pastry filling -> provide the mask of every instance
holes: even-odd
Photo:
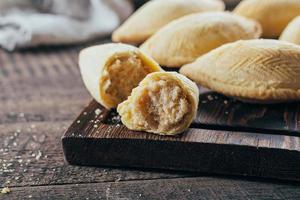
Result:
[[[132,89],[136,87],[139,83],[147,74],[151,72],[150,68],[144,65],[143,61],[135,54],[127,54],[118,56],[107,66],[103,76],[101,86],[102,84],[102,92],[107,96],[109,100],[111,105],[116,105],[122,102],[127,99],[127,98],[131,93]]]
[[[138,116],[134,121],[141,126],[149,130],[153,130],[157,132],[162,132],[175,131],[184,125],[185,118],[190,114],[191,108],[189,101],[189,99],[183,91],[181,87],[173,80],[167,79],[162,79],[156,81],[145,87],[141,97],[137,101],[138,110],[141,116],[137,115]]]

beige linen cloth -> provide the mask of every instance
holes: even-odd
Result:
[[[133,9],[131,3],[126,0],[0,0],[0,46],[5,49],[11,51],[17,48],[22,48],[43,45],[47,45],[68,44],[84,42],[95,38],[109,34],[126,18],[132,13]]]

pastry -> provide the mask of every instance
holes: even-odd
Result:
[[[244,0],[235,8],[234,13],[238,14],[242,16],[251,18],[256,20],[261,23],[263,30],[263,37],[272,38],[278,38],[284,29],[291,20],[300,14],[300,0]]]
[[[280,37],[280,40],[285,41],[291,42],[296,44],[300,45],[300,16],[298,17],[297,17],[289,23],[289,24],[285,29]]]
[[[208,13],[194,14],[183,17],[172,22],[160,30],[144,43],[140,48],[154,58],[160,65],[168,67],[180,67],[185,64],[192,62],[200,56],[226,43],[227,43],[242,39],[252,39],[260,37],[261,33],[261,26],[255,21],[226,12],[210,12]]]
[[[151,132],[162,135],[174,135],[182,132],[190,126],[197,112],[199,92],[196,84],[182,75],[176,72],[156,72],[148,75],[140,83],[138,87],[133,90],[129,98],[118,106],[117,110],[121,117],[122,122],[130,129],[134,130]]]
[[[152,59],[135,47],[123,44],[104,44],[106,45],[93,46],[80,51],[79,62],[81,74],[86,87],[96,101],[108,109],[112,108],[116,108],[118,104],[127,99],[131,92],[147,74],[158,71],[162,71],[159,65]]]
[[[223,94],[237,98],[245,101],[257,103],[273,103],[300,100],[300,46],[290,43],[276,40],[266,39],[254,40],[239,41],[224,45],[199,58],[193,63],[184,66],[180,69],[180,73],[184,74],[190,79],[203,86]]]
[[[113,42],[121,42],[139,44],[143,42],[152,35],[159,29],[173,20],[181,17],[185,15],[198,12],[213,11],[220,11],[224,10],[225,6],[222,0],[152,0],[146,4],[137,11],[114,32],[112,38]]]

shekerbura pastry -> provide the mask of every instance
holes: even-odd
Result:
[[[156,72],[148,75],[142,81],[137,88],[133,89],[131,96],[125,101],[119,105],[117,110],[121,117],[122,122],[130,129],[150,132],[163,135],[174,135],[182,132],[190,126],[197,112],[199,93],[198,88],[195,83],[184,76],[175,72]]]
[[[280,40],[286,41],[300,45],[300,16],[298,17],[297,17],[289,23],[285,30],[283,32],[281,36],[280,35]]]
[[[183,66],[180,70],[181,73],[203,86],[221,93],[241,99],[245,101],[259,103],[275,103],[279,102],[300,100],[300,46],[291,43],[275,40],[268,40],[263,39],[257,40],[239,41],[224,45],[199,58],[193,63]]]
[[[255,21],[226,12],[210,12],[208,13],[194,14],[186,16],[172,22],[164,27],[144,43],[140,48],[154,58],[160,65],[168,67],[180,67],[185,64],[192,62],[200,56],[226,43],[227,43],[242,39],[251,39],[258,38],[261,34],[261,26]]]
[[[112,108],[116,108],[118,104],[127,99],[131,92],[147,74],[158,71],[162,71],[159,65],[152,59],[135,47],[123,44],[104,44],[106,45],[93,46],[80,51],[79,62],[81,74],[86,87],[93,97],[98,102],[108,109]]]
[[[137,11],[122,25],[113,33],[112,39],[116,42],[120,42],[140,44],[152,35],[159,29],[173,20],[181,17],[188,14],[200,12],[211,11],[220,11],[224,10],[225,6],[222,0],[152,0],[146,4]]]
[[[254,19],[261,23],[263,30],[263,36],[269,38],[278,38],[284,29],[291,20],[300,14],[300,0],[243,0],[236,8],[234,11],[237,14]]]

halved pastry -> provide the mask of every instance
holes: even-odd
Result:
[[[119,105],[117,110],[121,117],[123,124],[127,126],[129,129],[150,132],[162,135],[174,135],[182,132],[190,126],[197,112],[199,93],[198,89],[195,83],[178,73],[174,72],[156,72],[146,76],[146,78],[141,82],[137,88],[133,89],[131,96],[125,101]]]
[[[263,39],[257,40],[240,41],[222,46],[201,57],[193,63],[183,66],[179,72],[185,75],[199,84],[213,90],[248,102],[259,103],[273,103],[300,100],[300,46],[291,43],[275,40],[267,40]]]
[[[222,0],[152,0],[147,3],[137,11],[114,32],[112,38],[113,41],[118,42],[132,43],[139,44],[143,42],[157,31],[162,27],[167,24],[173,20],[181,17],[188,14],[200,12],[211,11],[220,11],[224,10],[225,6]]]
[[[254,19],[261,23],[263,30],[263,37],[272,38],[278,38],[284,29],[292,19],[299,15],[300,15],[300,0],[244,0],[235,8],[234,13],[238,14],[242,16]]]
[[[162,71],[159,65],[152,59],[135,47],[123,44],[104,44],[106,45],[93,46],[80,51],[79,62],[81,74],[86,87],[95,100],[101,104],[106,108],[116,108],[118,104],[127,99],[131,92],[147,74],[158,71]]]
[[[185,64],[192,62],[202,55],[224,44],[242,39],[252,39],[260,37],[261,33],[261,26],[255,21],[226,12],[210,12],[208,13],[194,14],[183,17],[170,23],[161,29],[143,44],[140,48],[154,58],[160,65],[168,67],[180,67]]]
[[[286,41],[300,45],[300,16],[298,17],[297,17],[289,23],[287,27],[285,29],[280,37],[280,40],[285,41]]]

